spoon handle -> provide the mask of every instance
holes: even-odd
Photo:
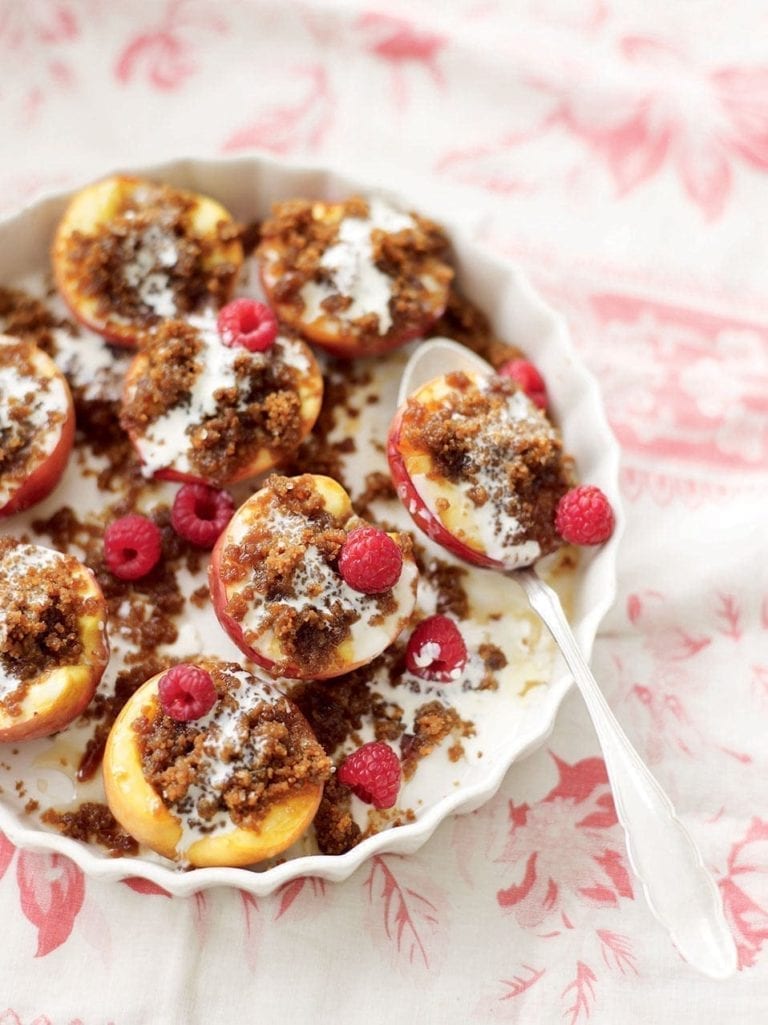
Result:
[[[680,953],[688,963],[703,973],[714,978],[728,978],[737,968],[737,955],[733,938],[725,920],[720,893],[714,880],[705,867],[699,850],[677,817],[670,800],[632,746],[610,709],[576,642],[556,593],[530,568],[509,573],[523,587],[531,607],[537,612],[555,640],[582,694],[600,742],[619,820],[624,830],[630,863],[642,886],[651,911],[668,932]]]

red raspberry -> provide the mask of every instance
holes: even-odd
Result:
[[[614,528],[614,514],[608,499],[598,487],[590,485],[581,485],[570,490],[559,501],[556,512],[555,526],[557,531],[564,540],[570,543],[584,545],[593,545],[602,543],[610,537]]]
[[[212,709],[218,698],[217,692],[212,677],[208,672],[190,664],[178,664],[167,671],[158,682],[158,693],[162,711],[175,720],[183,722],[194,720],[203,716]]]
[[[399,758],[392,748],[383,742],[377,741],[365,744],[349,755],[342,764],[338,773],[339,781],[350,788],[361,800],[378,808],[390,808],[396,803],[401,781],[401,768]]]
[[[458,628],[454,621],[443,615],[434,615],[420,622],[409,639],[406,651],[406,665],[409,671],[420,678],[440,682],[453,682],[459,678],[468,658],[466,645]]]
[[[536,405],[542,409],[546,409],[548,402],[548,397],[545,383],[539,372],[533,364],[526,360],[517,358],[507,361],[498,370],[499,375],[513,379]]]
[[[144,516],[131,514],[112,521],[106,528],[104,534],[104,554],[107,567],[114,576],[124,580],[136,580],[148,574],[159,562],[162,550],[162,535],[159,527],[151,520]]]
[[[403,557],[399,546],[386,532],[371,526],[364,526],[352,530],[347,536],[340,553],[338,563],[339,572],[347,584],[354,589],[365,594],[374,594],[386,592],[396,584],[402,571]]]
[[[198,483],[188,483],[181,487],[175,496],[171,513],[171,524],[178,535],[201,548],[212,548],[234,513],[235,505],[229,493]]]
[[[217,325],[220,337],[224,344],[230,347],[240,345],[252,352],[263,352],[273,344],[278,334],[278,322],[272,310],[264,304],[253,299],[239,298],[225,305],[218,314]]]

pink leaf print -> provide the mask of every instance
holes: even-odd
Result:
[[[597,935],[601,941],[603,956],[606,966],[610,968],[614,965],[623,975],[630,971],[637,975],[637,970],[631,944],[627,938],[609,930],[597,930]]]
[[[402,109],[407,101],[406,81],[403,70],[407,63],[423,67],[438,87],[444,87],[444,77],[436,58],[448,41],[445,36],[418,28],[410,20],[374,11],[369,11],[361,15],[356,24],[357,28],[369,34],[365,46],[367,50],[388,63],[391,70],[393,95],[396,107]]]
[[[239,894],[245,921],[244,951],[247,965],[251,972],[255,972],[257,964],[258,942],[260,934],[260,922],[259,918],[260,906],[257,898],[247,891],[241,890]]]
[[[388,939],[394,942],[397,952],[405,955],[410,965],[419,962],[429,969],[430,961],[424,934],[434,931],[438,924],[437,909],[433,903],[413,889],[400,884],[384,857],[376,855],[372,860],[370,873],[364,884],[368,892],[369,903],[381,900],[385,933]]]
[[[528,965],[524,964],[521,969],[528,974],[524,976],[520,974],[514,976],[512,980],[501,980],[503,985],[507,988],[507,992],[500,998],[502,1001],[512,999],[520,995],[529,989],[539,981],[545,973],[546,969],[537,970]]]
[[[755,964],[764,944],[768,938],[768,822],[755,817],[751,822],[744,836],[732,847],[727,860],[727,874],[719,881],[726,915],[736,940],[740,967],[745,968]]]
[[[738,642],[742,635],[740,624],[741,613],[737,599],[734,595],[726,593],[718,593],[719,605],[716,611],[717,618],[723,623],[720,629],[721,634]]]
[[[39,930],[36,957],[44,956],[64,943],[70,935],[75,920],[83,904],[85,890],[83,874],[75,864],[58,854],[40,854],[27,851],[20,851],[17,863],[17,878],[23,914]]]
[[[534,805],[510,806],[510,827],[507,841],[500,859],[512,867],[516,875],[509,886],[497,892],[499,906],[513,913],[520,925],[530,928],[573,926],[574,915],[588,902],[614,907],[623,899],[633,899],[633,892],[621,845],[613,846],[611,833],[617,821],[603,761],[598,758],[588,758],[571,765],[553,755],[560,779],[546,797]]]
[[[267,109],[258,115],[255,119],[233,133],[223,144],[223,152],[230,152],[251,148],[258,148],[282,155],[301,149],[316,149],[321,143],[332,122],[332,110],[333,104],[326,71],[320,64],[310,67],[297,69],[299,76],[309,80],[304,96],[294,104],[282,104]]]
[[[10,842],[4,834],[0,833],[0,878],[2,878],[12,859],[15,849],[14,845]]]
[[[274,920],[281,918],[289,909],[301,894],[309,889],[314,897],[324,897],[326,890],[326,885],[324,880],[314,877],[301,877],[287,883],[278,890],[280,897],[279,905]]]
[[[167,898],[172,897],[169,892],[152,881],[141,877],[131,877],[120,881],[126,886],[138,893],[148,895],[154,895],[163,896]]]
[[[576,977],[563,991],[561,995],[563,997],[572,992],[574,1003],[565,1010],[564,1016],[569,1018],[569,1025],[576,1025],[583,1013],[585,1018],[589,1018],[591,1008],[590,1003],[594,1001],[594,990],[593,983],[596,982],[596,977],[591,968],[580,960],[576,966]]]

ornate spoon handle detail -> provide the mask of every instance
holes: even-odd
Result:
[[[651,911],[668,932],[679,951],[688,963],[703,973],[714,978],[725,978],[737,970],[737,956],[733,937],[726,923],[719,891],[714,880],[705,867],[699,850],[676,815],[670,800],[632,746],[610,709],[576,642],[555,592],[529,568],[508,573],[523,587],[531,606],[539,615],[556,642],[583,697],[599,739],[612,789],[618,818],[624,830],[630,863],[642,886]]]

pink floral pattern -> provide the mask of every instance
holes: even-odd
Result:
[[[620,558],[619,597],[593,655],[607,694],[644,756],[657,767],[716,872],[739,952],[742,978],[707,990],[713,1009],[751,1023],[764,999],[768,965],[768,828],[762,788],[767,765],[760,726],[768,708],[768,586],[764,573],[763,497],[768,463],[768,308],[759,247],[768,227],[768,64],[760,44],[768,24],[760,4],[743,4],[738,27],[728,8],[712,5],[704,46],[698,5],[639,5],[631,14],[610,0],[466,0],[445,11],[401,2],[368,6],[263,0],[171,0],[113,8],[101,0],[0,0],[0,111],[7,134],[7,159],[0,175],[0,205],[8,208],[46,189],[88,179],[95,171],[165,154],[237,154],[253,150],[335,164],[355,174],[364,162],[383,187],[413,174],[448,192],[434,205],[474,216],[487,242],[521,262],[569,322],[578,348],[598,376],[622,454],[621,486],[629,523]],[[571,1025],[616,1025],[616,1007],[642,1007],[649,1022],[663,1020],[673,989],[681,1025],[700,1020],[700,986],[653,925],[628,869],[603,763],[574,703],[558,724],[550,746],[513,769],[496,800],[442,828],[418,855],[374,858],[345,885],[300,878],[266,898],[223,888],[180,900],[142,878],[109,885],[89,880],[66,858],[17,850],[0,834],[0,904],[15,971],[0,1025],[86,1025],[131,1019],[136,990],[84,994],[74,1020],[53,992],[42,1009],[43,980],[96,957],[115,974],[132,960],[134,927],[162,964],[169,934],[182,936],[189,964],[251,973],[253,985],[230,988],[225,1008],[199,991],[201,1020],[252,1017],[254,989],[265,1018],[272,993],[314,1010],[318,992],[343,1001],[351,965],[362,980],[371,1022],[419,1015],[425,1021],[561,1021]],[[86,109],[99,130],[81,132],[82,150],[64,144]]]

